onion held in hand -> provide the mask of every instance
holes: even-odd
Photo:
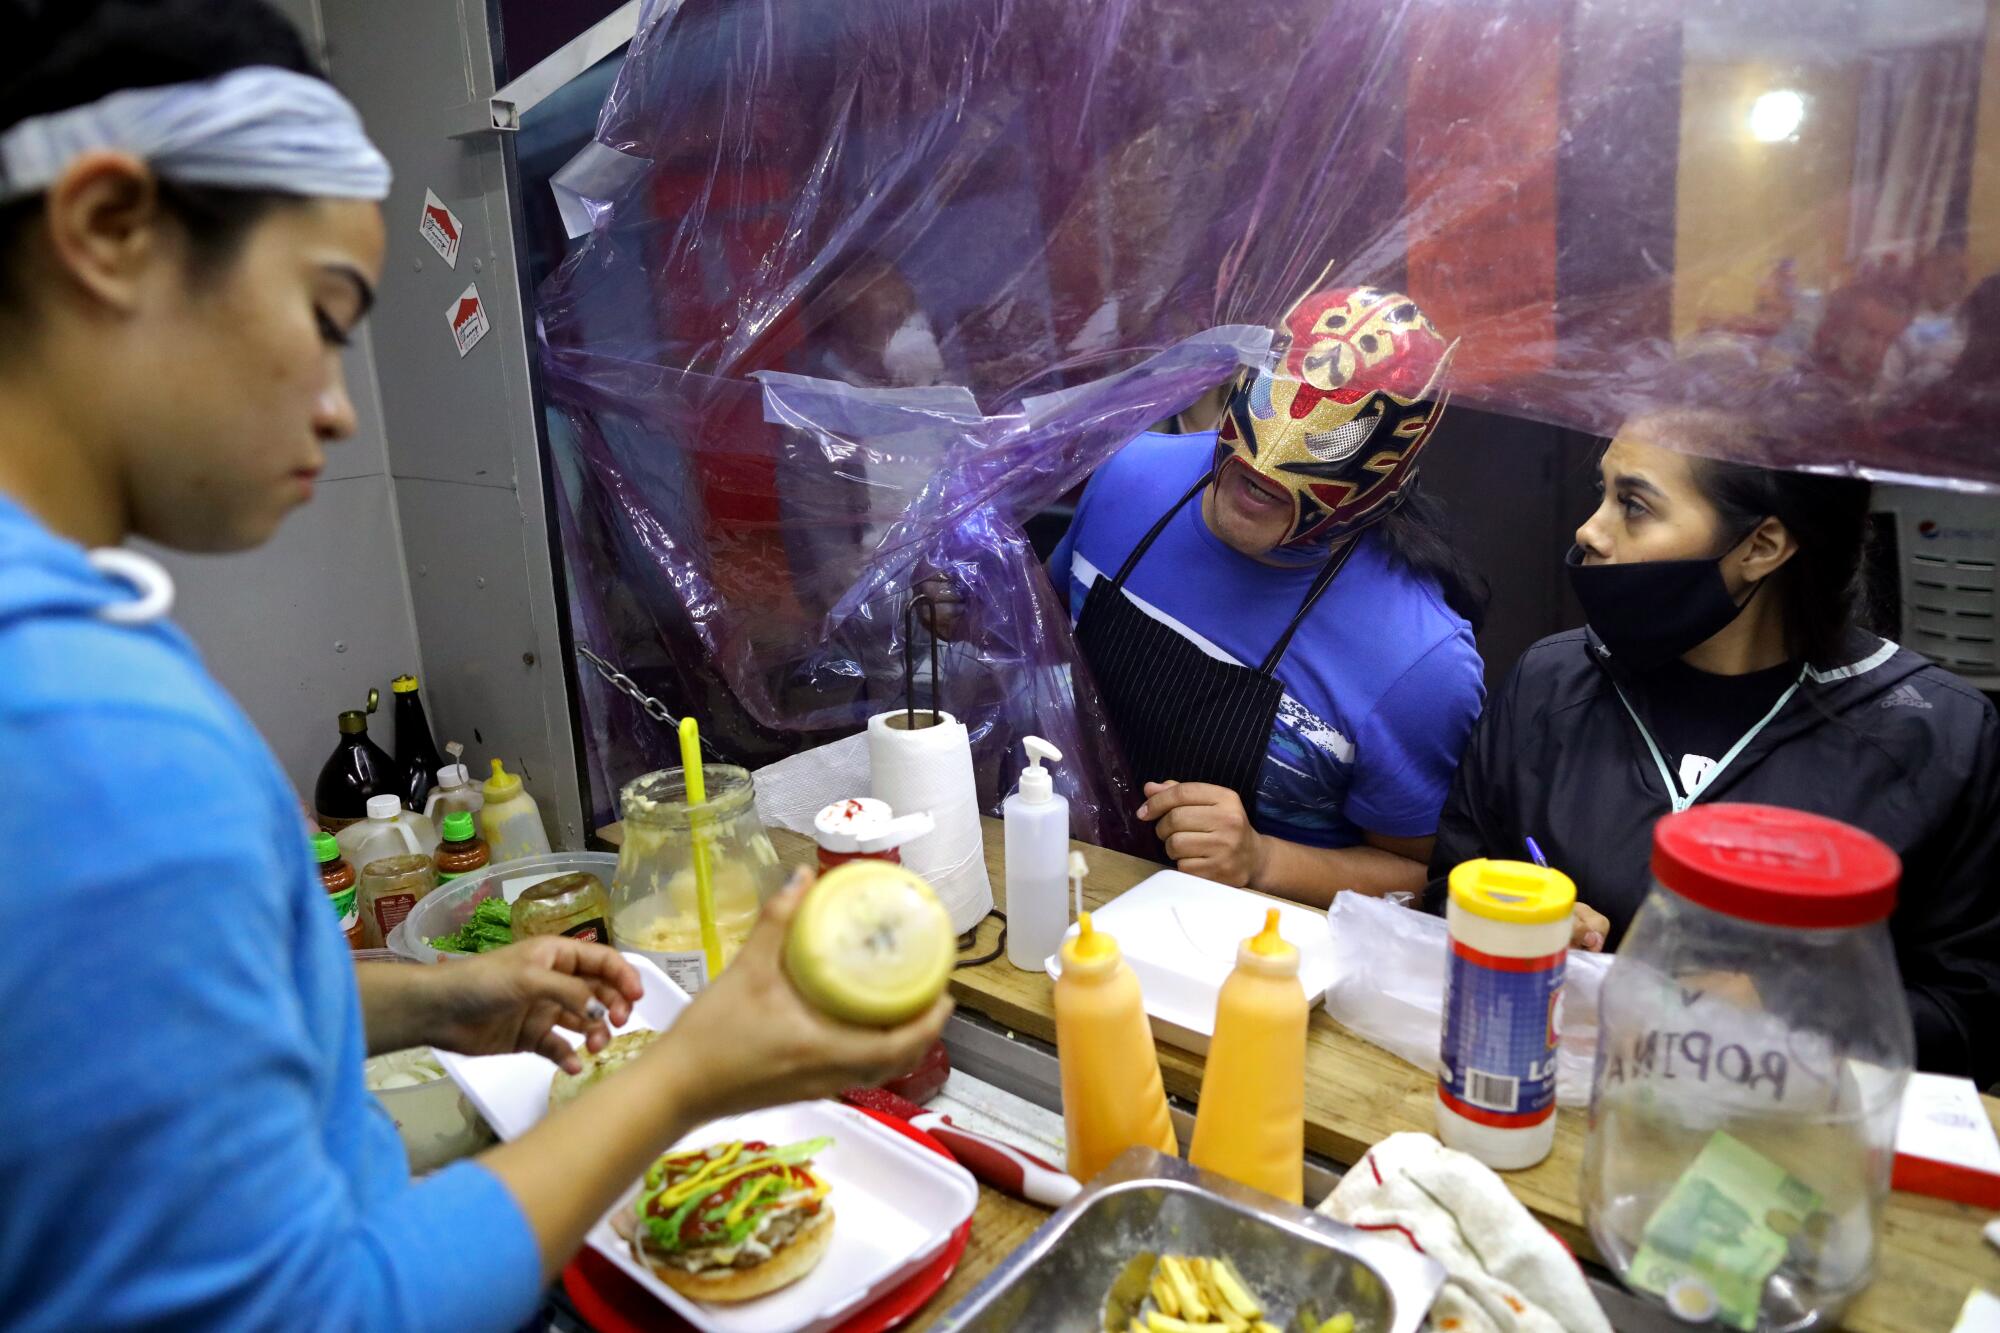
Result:
[[[811,886],[791,923],[785,946],[785,965],[792,982],[805,999],[830,1017],[859,1025],[885,1027],[898,1025],[924,1013],[943,991],[956,961],[957,947],[949,916],[926,881],[901,866],[877,860],[856,860],[836,867]]]

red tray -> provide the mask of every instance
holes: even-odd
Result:
[[[598,1333],[691,1333],[691,1326],[602,1256],[586,1246],[563,1272],[563,1286],[578,1314]],[[912,1316],[950,1279],[968,1243],[971,1223],[967,1218],[926,1266],[839,1325],[835,1333],[886,1333]],[[855,1108],[942,1156],[951,1156],[933,1137],[899,1119],[862,1108]]]

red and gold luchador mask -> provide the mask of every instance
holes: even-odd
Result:
[[[1280,548],[1300,552],[1322,548],[1393,511],[1416,475],[1418,455],[1446,406],[1446,375],[1453,348],[1408,297],[1374,287],[1323,290],[1301,299],[1288,314],[1274,341],[1274,371],[1245,370],[1233,391],[1217,439],[1216,475],[1239,465],[1284,488],[1295,497],[1295,518]]]

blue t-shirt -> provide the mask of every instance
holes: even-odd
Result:
[[[8,774],[0,832],[0,1264],[0,1322],[15,1330],[126,1328],[516,1329],[533,1314],[541,1285],[538,1246],[525,1217],[503,1184],[482,1166],[461,1162],[413,1184],[394,1124],[362,1084],[365,1038],[352,958],[315,872],[298,803],[261,739],[173,626],[108,624],[98,612],[134,594],[0,497],[0,773]]]
[[[1469,625],[1446,605],[1436,584],[1395,562],[1371,531],[1299,627],[1275,672],[1284,689],[1257,787],[1252,823],[1266,834],[1312,846],[1343,847],[1361,843],[1363,830],[1394,838],[1432,835],[1453,775],[1483,699],[1483,670]],[[1198,497],[1180,509],[1128,578],[1124,589],[1138,608],[1215,658],[1259,666],[1298,608],[1318,570],[1267,566],[1227,547],[1207,526]],[[1070,530],[1050,560],[1050,570],[1076,618],[1092,581],[1112,577],[1149,528],[1211,466],[1216,436],[1211,432],[1192,435],[1141,434],[1097,471],[1087,487]],[[1169,775],[1134,774],[1141,783]]]

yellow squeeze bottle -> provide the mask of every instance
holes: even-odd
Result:
[[[1080,914],[1080,932],[1061,945],[1062,970],[1053,990],[1069,1175],[1086,1182],[1129,1147],[1146,1145],[1174,1157],[1178,1152],[1153,1039],[1143,1005],[1138,978],[1124,961],[1114,938],[1093,928],[1089,912]]]
[[[1303,1077],[1309,1006],[1298,977],[1299,953],[1279,932],[1279,910],[1269,909],[1263,930],[1239,945],[1237,964],[1219,993],[1214,1034],[1209,1047],[1189,1159],[1195,1165],[1295,1203],[1302,1202],[1304,1089]]]

